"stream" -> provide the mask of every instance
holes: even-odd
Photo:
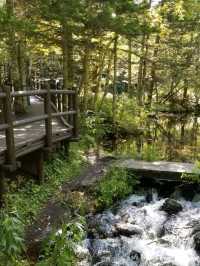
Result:
[[[143,193],[143,195],[137,194],[131,196],[118,204],[118,206],[111,210],[107,210],[103,213],[88,217],[89,231],[88,237],[79,249],[79,254],[82,259],[78,266],[96,265],[94,266],[176,266],[200,266],[200,258],[195,250],[195,244],[199,249],[200,235],[200,201],[191,202],[182,198],[169,200],[158,197],[157,193],[153,188],[153,192],[149,198],[148,194]],[[196,245],[194,239],[197,234],[196,241]]]

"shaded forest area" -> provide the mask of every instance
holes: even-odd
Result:
[[[18,91],[35,91],[31,95],[39,95],[38,91],[52,89],[48,91],[49,115],[52,116],[51,96],[52,90],[70,90],[73,95],[78,94],[79,138],[73,138],[78,142],[68,145],[72,136],[68,138],[65,151],[61,143],[57,154],[51,154],[50,160],[44,162],[44,179],[39,183],[21,172],[16,174],[14,180],[6,177],[3,206],[0,210],[0,266],[49,266],[106,265],[102,264],[77,264],[83,257],[81,242],[86,238],[95,237],[94,232],[88,230],[86,216],[98,212],[114,206],[118,201],[127,197],[138,189],[144,198],[140,202],[145,205],[153,201],[155,192],[151,187],[140,187],[140,178],[124,170],[112,167],[105,171],[104,164],[108,166],[113,155],[121,158],[130,157],[138,160],[153,161],[160,160],[182,162],[194,162],[199,160],[200,130],[199,124],[200,98],[200,0],[40,0],[0,0],[0,93],[7,90]],[[177,200],[183,194],[193,193],[190,201],[195,198],[195,203],[199,201],[200,165],[196,163],[194,171],[191,175],[186,174],[181,177],[181,182],[171,196],[171,184],[162,184],[163,191],[167,190],[167,196]],[[26,96],[14,98],[11,93],[13,120],[31,115],[31,97],[27,97],[27,92]],[[85,190],[79,187],[86,168],[91,179],[102,175],[102,181],[93,187]],[[68,123],[70,105],[66,96],[57,98],[56,112],[63,113]],[[39,230],[42,237],[38,241],[36,233],[27,238],[30,227]],[[197,222],[197,236],[195,250],[200,251],[200,226]],[[0,99],[0,123],[3,123],[3,103]],[[132,257],[138,256],[143,259],[140,252],[132,253]],[[163,259],[163,265],[176,265]],[[69,182],[78,186],[70,191]],[[45,105],[45,100],[40,96],[40,106]],[[157,243],[151,239],[147,246]],[[40,111],[35,104],[34,114]],[[99,158],[102,154],[109,157]],[[82,250],[77,254],[78,247]],[[53,219],[52,225],[48,219]],[[30,241],[36,239],[36,244]],[[0,135],[1,140],[5,135]]]
[[[169,111],[175,111],[192,110],[199,105],[199,14],[200,6],[199,2],[194,0],[184,1],[180,0],[174,1],[134,1],[87,1],[38,1],[7,0],[1,1],[0,18],[1,22],[0,27],[1,40],[0,45],[1,70],[0,81],[2,86],[7,83],[11,84],[15,90],[25,90],[29,87],[39,88],[46,79],[59,79],[59,86],[66,89],[77,88],[80,98],[80,108],[82,112],[89,110],[101,111],[108,95],[111,93],[113,122],[116,118],[116,114],[118,99],[122,92],[126,93],[127,101],[133,99],[132,105],[141,106],[150,109]],[[25,112],[28,104],[27,99],[23,98],[14,104],[16,112]]]

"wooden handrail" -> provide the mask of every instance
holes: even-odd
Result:
[[[51,94],[75,94],[77,93],[73,90],[51,90]]]
[[[48,93],[47,90],[32,90],[28,91],[28,90],[26,91],[16,91],[11,93],[11,96],[14,97],[33,96],[40,95],[44,95]],[[73,94],[77,93],[73,90],[50,90],[50,94],[54,95],[59,94]],[[6,96],[5,93],[0,93],[0,98],[4,98]]]
[[[48,115],[43,115],[39,116],[35,116],[31,118],[29,118],[18,120],[14,122],[13,123],[14,127],[16,127],[28,124],[35,122],[40,121],[47,119]]]
[[[44,120],[45,122],[45,146],[48,153],[52,152],[53,144],[53,130],[52,119],[58,117],[62,117],[66,116],[68,123],[66,122],[65,127],[73,132],[73,137],[77,137],[77,119],[78,115],[77,106],[77,95],[76,90],[52,90],[48,84],[43,89],[39,90],[31,90],[19,91],[11,92],[11,86],[5,86],[0,93],[0,98],[3,104],[2,115],[4,119],[0,125],[0,131],[5,130],[6,142],[6,163],[9,167],[9,169],[16,169],[17,164],[16,159],[16,151],[14,133],[14,128],[17,127]],[[13,115],[12,111],[13,99],[19,97],[37,96],[41,95],[44,100],[44,115],[33,116],[29,118],[13,121]],[[55,97],[62,97],[62,95],[67,95],[68,99],[68,107],[67,111],[62,111],[61,107],[58,112],[53,111],[52,106],[52,95],[58,95]]]
[[[5,98],[6,97],[6,93],[2,92],[0,92],[0,98]]]
[[[43,95],[47,94],[47,90],[32,90],[28,91],[16,91],[11,93],[11,96],[14,97],[19,97],[28,96]]]
[[[0,127],[0,131],[7,129],[9,127],[8,124],[1,124]]]

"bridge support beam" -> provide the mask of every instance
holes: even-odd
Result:
[[[25,156],[21,159],[21,170],[33,177],[36,178],[37,181],[40,182],[43,180],[44,176],[44,155],[43,150],[38,150],[34,152]]]
[[[3,168],[1,166],[0,168],[0,208],[2,207],[4,200],[5,186],[4,181],[5,183],[5,172]]]

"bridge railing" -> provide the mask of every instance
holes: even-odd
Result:
[[[46,89],[40,90],[33,90],[19,91],[11,92],[11,88],[8,86],[3,87],[3,92],[0,92],[0,99],[3,104],[2,113],[3,122],[0,126],[0,131],[5,131],[6,143],[6,162],[7,166],[11,171],[16,169],[16,152],[14,132],[14,127],[24,126],[31,123],[39,121],[45,121],[45,148],[48,152],[52,152],[53,140],[53,126],[52,119],[56,117],[60,117],[67,116],[68,123],[69,129],[72,129],[73,138],[77,138],[78,133],[77,130],[77,95],[75,90],[51,90],[48,85]],[[13,115],[12,109],[12,105],[13,99],[16,99],[18,97],[26,97],[28,96],[42,96],[44,100],[44,114],[37,116],[32,116],[32,117],[19,120],[14,120]],[[53,112],[52,107],[52,101],[51,103],[52,96],[57,96],[59,95],[63,95],[67,96],[67,106],[66,111],[58,112]]]

